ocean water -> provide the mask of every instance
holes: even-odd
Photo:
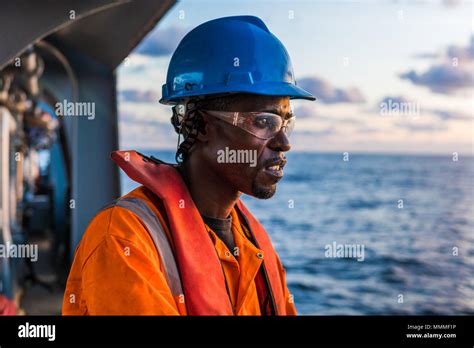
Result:
[[[287,281],[299,314],[336,315],[387,315],[474,314],[474,157],[464,157],[453,163],[451,156],[412,156],[351,154],[348,161],[343,161],[341,154],[296,153],[288,153],[284,177],[279,183],[276,195],[267,201],[244,196],[242,200],[268,231],[287,272]],[[351,257],[327,257],[326,246],[353,244],[364,248],[364,259]],[[171,151],[143,152],[172,163],[175,155]],[[122,192],[128,192],[137,185],[122,174]]]

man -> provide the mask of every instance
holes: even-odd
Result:
[[[173,105],[172,124],[183,140],[178,146],[177,157],[178,165],[171,165],[133,151],[117,151],[111,157],[134,180],[143,185],[107,206],[91,221],[77,250],[68,280],[63,305],[63,313],[72,315],[119,314],[159,315],[296,315],[293,299],[286,286],[285,272],[265,230],[238,199],[241,193],[264,199],[272,197],[282,176],[285,163],[284,153],[291,149],[288,137],[294,124],[289,98],[315,99],[311,94],[296,86],[289,56],[282,44],[257,17],[238,16],[218,19],[200,25],[183,38],[171,60],[161,102]]]

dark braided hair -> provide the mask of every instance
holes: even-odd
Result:
[[[202,118],[198,112],[197,103],[198,105],[198,99],[190,98],[172,107],[173,114],[171,118],[171,122],[175,130],[178,134],[178,142],[176,156],[176,162],[181,163],[185,160],[199,133],[202,127]],[[182,136],[184,141],[180,142],[181,136]]]
[[[171,122],[175,130],[178,134],[178,142],[176,156],[176,162],[181,163],[185,161],[188,156],[190,150],[194,144],[199,133],[203,130],[204,124],[202,117],[198,110],[203,109],[225,111],[232,111],[230,106],[244,98],[259,98],[259,96],[245,93],[229,93],[217,95],[193,97],[181,100],[177,105],[172,107],[173,114],[171,118]],[[180,143],[181,135],[183,139]]]

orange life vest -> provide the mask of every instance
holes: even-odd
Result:
[[[226,283],[221,264],[200,214],[194,203],[178,170],[173,166],[143,155],[135,151],[117,151],[112,153],[111,157],[125,172],[131,179],[145,186],[163,201],[175,250],[174,255],[179,271],[182,288],[186,299],[186,306],[189,315],[233,315],[233,308],[226,289]],[[262,226],[251,214],[239,199],[236,206],[247,224],[256,246],[264,251],[263,268],[256,280],[257,291],[260,299],[269,296],[273,313],[277,315],[286,315],[286,301],[282,287],[282,281],[278,266],[277,255],[266,232]]]

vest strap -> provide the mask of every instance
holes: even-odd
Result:
[[[157,216],[143,199],[134,197],[122,197],[108,204],[102,208],[102,210],[116,206],[124,208],[136,215],[145,226],[154,243],[163,264],[167,281],[173,295],[175,297],[183,294],[182,286],[179,272],[172,249],[166,234]]]

